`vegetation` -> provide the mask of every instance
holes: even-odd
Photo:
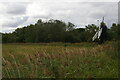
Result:
[[[38,22],[37,23],[33,25],[33,24],[26,26],[25,27],[16,29],[14,32],[10,33],[3,33],[2,36],[2,42],[5,43],[38,43],[42,42],[46,43],[51,42],[69,42],[73,43],[78,42],[88,42],[92,41],[92,38],[95,33],[98,29],[98,27],[94,24],[92,24],[85,27],[87,28],[76,28],[76,26],[72,23],[70,22],[66,23],[62,21],[58,20],[50,20],[46,22],[42,21],[43,20],[38,20]],[[118,39],[118,35],[120,35],[118,31],[120,29],[120,25],[118,24],[113,23],[112,27],[109,29],[107,29],[107,40],[110,41],[114,41]]]
[[[105,44],[99,45],[96,43],[90,43],[84,42],[86,43],[38,43],[40,44],[25,43],[7,44],[3,44],[3,74],[3,78],[118,78],[118,60],[117,56],[118,56],[117,50],[115,47],[117,43],[115,42],[106,42]]]
[[[39,19],[37,23],[33,25],[33,24],[26,26],[22,28],[17,28],[14,32],[10,33],[0,33],[2,37],[2,43],[6,43],[7,44],[3,44],[2,51],[3,55],[2,60],[2,66],[3,70],[2,74],[3,78],[118,78],[118,58],[117,56],[119,55],[118,48],[119,48],[117,44],[120,43],[120,39],[118,35],[120,35],[120,24],[115,24],[114,22],[111,28],[107,28],[107,42],[103,44],[99,45],[99,44],[95,42],[91,42],[93,36],[99,28],[94,24],[89,25],[84,28],[77,28],[74,24],[70,22],[66,23],[62,21],[58,20],[50,20],[46,22],[40,20]]]

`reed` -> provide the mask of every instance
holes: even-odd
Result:
[[[3,77],[6,78],[57,78],[100,78],[105,78],[107,77],[112,78],[110,77],[116,78],[118,77],[117,72],[118,74],[118,63],[117,59],[113,58],[108,54],[116,54],[115,48],[110,44],[109,43],[101,45],[94,44],[94,47],[92,43],[89,43],[90,46],[90,44],[93,46],[85,47],[86,44],[88,43],[82,43],[83,46],[79,46],[77,45],[81,45],[81,43],[72,44],[71,45],[66,47],[62,45],[61,46],[57,46],[56,47],[57,43],[54,47],[51,42],[51,44],[52,46],[45,44],[41,46],[41,45],[34,44],[34,47],[32,47],[33,44],[26,45],[22,44],[3,44],[3,59],[2,57],[3,65]]]

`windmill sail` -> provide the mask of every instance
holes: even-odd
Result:
[[[94,36],[93,35],[92,41],[93,41],[97,38],[98,34],[98,30]]]
[[[102,32],[102,28],[101,28],[98,33],[98,40],[100,37]]]
[[[98,38],[99,39],[101,35],[102,31],[102,28],[98,30],[93,37],[92,40],[93,41]]]
[[[102,33],[103,30],[101,26],[99,26],[99,29],[95,34],[92,39],[93,42],[95,39],[100,39],[100,37]],[[101,23],[104,23],[104,16],[103,19]]]

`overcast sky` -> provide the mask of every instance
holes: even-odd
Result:
[[[85,27],[85,25],[92,24],[96,24],[97,26],[97,19],[102,20],[103,15],[105,18],[105,22],[106,22],[108,27],[110,27],[112,23],[117,23],[118,21],[118,3],[116,2],[87,2],[73,1],[64,0],[51,1],[53,0],[47,1],[39,0],[39,3],[38,1],[24,2],[3,2],[5,1],[0,2],[0,32],[9,32],[13,31],[17,28],[19,27],[23,27],[27,25],[36,23],[38,19],[46,20],[53,19],[57,19],[61,20],[65,22],[71,22],[77,26],[78,27]]]

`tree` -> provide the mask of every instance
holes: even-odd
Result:
[[[110,29],[107,30],[108,36],[108,40],[116,41],[120,39],[119,38],[120,32],[119,34],[120,30],[120,24],[117,24],[113,23]]]
[[[92,38],[94,34],[95,34],[98,29],[98,27],[94,24],[88,25],[84,28],[75,28],[75,25],[74,24],[70,22],[66,23],[60,20],[53,20],[53,19],[46,21],[47,22],[41,20],[40,18],[35,24],[31,24],[27,26],[21,28],[17,28],[14,32],[10,33],[2,33],[2,42],[5,43],[13,43],[17,42],[22,43],[31,43],[48,42],[69,42],[73,43],[78,42],[88,42],[92,41]],[[104,39],[106,38],[104,34],[106,34],[106,30],[108,34],[107,36],[109,37],[105,40],[116,40],[118,39],[118,35],[120,35],[118,30],[120,29],[120,24],[116,24],[114,23],[110,29],[106,29],[104,33],[102,37],[100,38]],[[105,23],[101,23],[101,27],[105,27],[106,26]]]
[[[95,24],[91,24],[91,25],[86,26],[85,30],[85,34],[87,39],[87,41],[92,41],[92,38],[96,32],[97,32],[98,28]]]
[[[70,31],[72,31],[75,27],[75,25],[73,23],[69,22],[68,21],[67,29],[65,30]]]

